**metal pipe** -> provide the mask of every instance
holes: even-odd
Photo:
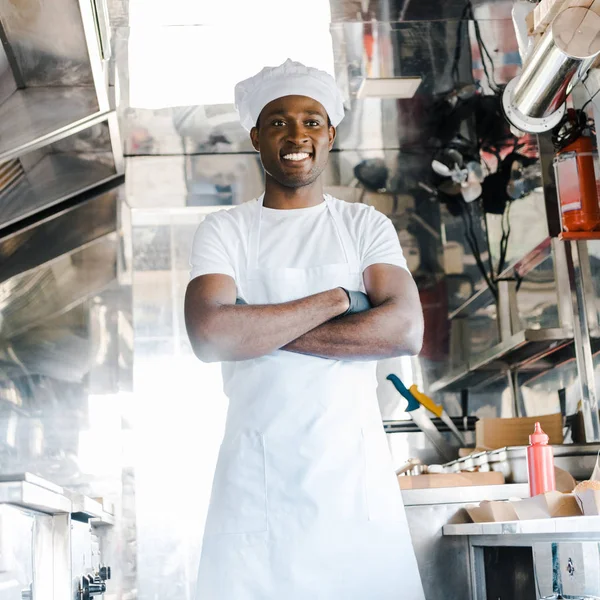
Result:
[[[563,11],[556,17],[535,48],[525,65],[522,74],[507,85],[503,98],[506,115],[511,123],[522,130],[536,132],[548,130],[555,126],[562,116],[565,101],[573,86],[580,82],[594,62],[600,51],[600,16],[593,11],[580,7],[573,7]]]
[[[568,93],[587,71],[600,50],[597,34],[600,29],[600,16],[593,12],[584,8],[569,8],[559,14],[545,33],[526,65],[514,91],[513,106],[524,115],[536,118],[543,118],[556,111],[565,101]],[[590,44],[576,45],[571,42],[573,36],[585,34],[579,29],[584,22],[594,34]],[[564,32],[571,32],[570,36]]]

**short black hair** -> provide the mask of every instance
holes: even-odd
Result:
[[[328,128],[333,126],[332,125],[329,115],[327,115],[327,122]],[[257,119],[255,127],[258,130],[260,126],[260,114],[259,117]]]

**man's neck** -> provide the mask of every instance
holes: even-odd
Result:
[[[323,201],[323,187],[320,177],[313,184],[297,188],[291,188],[282,186],[267,175],[263,205],[267,208],[280,209],[284,210],[306,208],[318,205]]]

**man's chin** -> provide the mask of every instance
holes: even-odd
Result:
[[[305,187],[310,185],[314,183],[318,177],[313,175],[300,175],[296,176],[283,176],[278,179],[278,183],[283,186],[288,188],[295,189]]]

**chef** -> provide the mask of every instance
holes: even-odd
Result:
[[[325,72],[288,60],[278,67],[269,67],[235,86],[236,108],[265,169],[265,194],[234,208],[209,214],[199,227],[193,241],[191,278],[185,298],[186,324],[191,344],[200,361],[222,361],[225,394],[230,398],[226,426],[215,473],[198,577],[197,600],[424,600],[424,596],[401,496],[387,447],[376,396],[376,360],[418,353],[422,344],[423,320],[417,289],[407,267],[391,220],[367,205],[343,202],[324,193],[322,176],[344,111],[342,98],[333,78]]]

